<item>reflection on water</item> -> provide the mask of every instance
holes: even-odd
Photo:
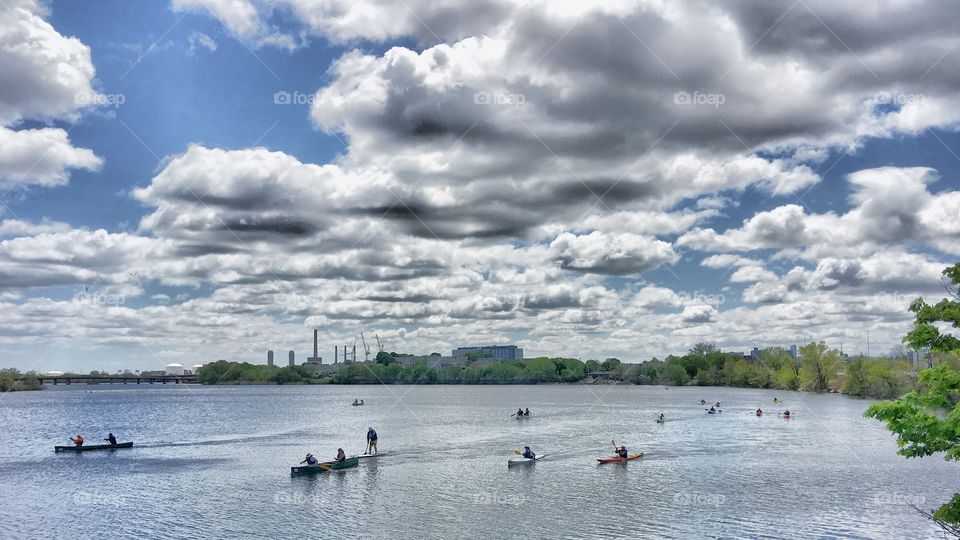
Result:
[[[908,506],[931,508],[948,499],[956,487],[957,469],[937,458],[907,461],[895,455],[895,442],[880,424],[861,416],[868,403],[837,396],[813,396],[742,389],[572,386],[434,387],[206,387],[128,388],[91,392],[66,388],[0,396],[0,417],[7,440],[0,447],[0,488],[5,497],[0,526],[4,537],[95,536],[190,538],[201,537],[528,538],[688,537],[936,537],[938,531]],[[333,459],[339,446],[350,455],[363,452],[367,425],[377,428],[384,457],[362,460],[358,468],[311,476],[290,476],[290,470],[308,450],[322,460]],[[110,431],[136,443],[132,450],[55,455],[51,447],[80,432],[94,441]],[[611,439],[646,456],[631,462],[598,465],[595,458],[612,454]],[[507,468],[507,459],[526,444],[547,458],[541,461]],[[709,416],[698,403],[722,401],[724,413]],[[530,407],[533,416],[520,422],[508,416],[519,406]],[[796,418],[784,420],[774,413],[789,406]],[[349,406],[357,395],[366,399],[366,407]],[[654,422],[660,411],[670,420],[664,424]],[[759,405],[767,414],[758,418],[752,413]],[[786,401],[773,406],[774,394]]]

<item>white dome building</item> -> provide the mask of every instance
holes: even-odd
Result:
[[[184,375],[184,365],[176,363],[172,363],[165,366],[166,375]]]
[[[197,364],[193,366],[192,365],[191,371],[193,375],[196,375],[203,366],[203,364]]]

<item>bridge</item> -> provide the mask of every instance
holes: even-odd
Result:
[[[81,375],[64,374],[66,375],[37,375],[36,378],[43,384],[50,384],[54,385],[63,384],[69,385],[74,384],[156,384],[198,384],[197,375]]]

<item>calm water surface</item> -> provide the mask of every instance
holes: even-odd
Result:
[[[608,538],[612,537],[739,538],[937,538],[938,530],[908,506],[912,502],[931,509],[948,499],[957,488],[958,468],[937,457],[909,461],[895,455],[895,442],[879,423],[862,417],[868,402],[839,397],[727,388],[676,388],[625,386],[419,386],[252,386],[242,387],[76,385],[0,396],[0,421],[6,442],[0,446],[0,538],[94,537],[217,538]],[[349,455],[361,453],[368,424],[379,431],[382,450],[392,454],[350,470],[313,477],[291,477],[288,470],[309,451],[326,460],[342,446]],[[74,455],[54,454],[52,447],[81,432],[92,443],[110,431],[136,443],[135,449]],[[594,458],[609,454],[613,438],[647,457],[627,464],[597,465]],[[507,469],[506,460],[525,443],[549,457],[535,464]],[[752,414],[758,405],[770,414],[786,406],[797,413],[791,420]],[[723,414],[707,416],[698,401],[722,401]],[[520,406],[529,407],[534,416],[517,422],[508,416]],[[659,426],[653,419],[661,410],[671,421]],[[350,407],[353,397],[365,398],[366,407]],[[786,401],[774,407],[774,394]]]

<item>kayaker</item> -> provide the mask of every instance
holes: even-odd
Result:
[[[783,414],[784,417],[790,417],[791,414],[789,410],[785,410]]]
[[[719,401],[718,400],[715,404],[715,406],[718,410],[721,406],[721,405]]]
[[[711,413],[711,414],[716,412],[716,408],[715,410],[714,406],[711,406],[711,407],[708,412]]]
[[[310,453],[307,453],[305,458],[304,460],[300,462],[300,464],[304,464],[305,463],[312,466],[317,464],[318,460]]]
[[[658,420],[660,421],[664,421],[665,419],[665,417],[663,413],[661,412],[659,415]]]
[[[357,399],[356,398],[352,404],[354,406],[358,406],[359,404],[359,400]]]
[[[628,456],[628,451],[626,447],[622,445],[621,446],[617,451],[616,450],[618,456],[622,458],[627,458]]]
[[[536,454],[531,450],[529,446],[524,446],[524,451],[522,455],[525,458],[530,459],[534,459],[536,458]]]
[[[518,408],[518,410],[516,414],[516,416],[523,416],[524,414],[523,410],[522,408]]]
[[[335,461],[340,462],[344,462],[346,459],[345,453],[343,449],[338,447],[338,451],[337,456]]]
[[[367,453],[377,453],[377,448],[378,436],[376,432],[372,427],[368,427],[367,437]]]
[[[526,408],[523,414],[525,416],[530,416],[530,412],[529,408]]]
[[[71,437],[71,441],[74,442],[75,446],[79,447],[83,445],[84,441],[83,437],[79,434],[72,438]]]
[[[112,433],[108,433],[108,436],[104,440],[108,442],[112,445],[116,445],[117,441],[115,437]]]
[[[703,399],[701,399],[700,402],[701,405],[706,404],[706,401]]]
[[[763,413],[761,409],[759,408],[758,408],[755,413],[757,416],[761,416]]]
[[[365,400],[361,399],[359,404],[362,405],[364,405],[364,401]]]

